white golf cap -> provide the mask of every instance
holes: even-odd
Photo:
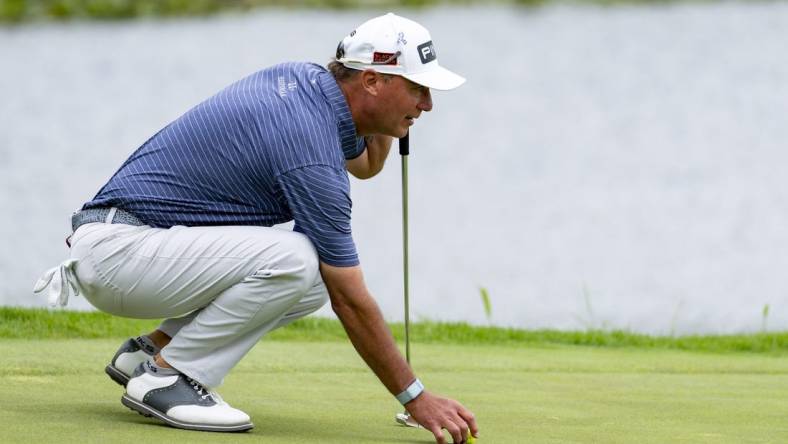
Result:
[[[415,22],[391,13],[368,20],[361,25],[342,40],[337,47],[336,59],[346,67],[359,70],[372,69],[381,73],[399,75],[416,83],[437,90],[450,90],[458,87],[465,82],[464,78],[440,66],[438,62],[433,42],[427,29]]]

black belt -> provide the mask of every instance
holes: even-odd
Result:
[[[99,222],[103,223],[132,225],[139,226],[147,224],[132,214],[117,208],[93,208],[79,211],[73,214],[71,219],[72,227],[72,231],[76,231],[78,227],[85,224]]]

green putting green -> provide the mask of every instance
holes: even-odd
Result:
[[[479,443],[739,443],[788,442],[788,358],[781,353],[715,353],[629,347],[607,348],[555,345],[423,344],[413,343],[413,358],[416,370],[429,389],[459,399],[476,414],[481,430]],[[224,434],[175,430],[124,408],[119,400],[123,390],[105,375],[102,369],[122,340],[118,339],[4,339],[0,339],[0,425],[0,441],[5,443],[168,442],[361,443],[433,443],[430,432],[398,426],[393,417],[401,409],[356,355],[348,341],[263,340],[232,372],[219,391],[228,402],[250,414],[256,426],[250,433]]]

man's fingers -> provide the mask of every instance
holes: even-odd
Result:
[[[438,426],[436,425],[432,425],[429,429],[433,434],[435,436],[436,442],[438,444],[446,444],[445,439],[443,435],[442,429]]]
[[[453,421],[459,429],[460,436],[461,440],[460,442],[465,443],[468,438],[468,424],[464,421],[462,417],[456,414]],[[459,441],[454,441],[457,442]]]
[[[452,438],[452,443],[458,444],[467,442],[468,436],[468,431],[467,426],[461,425],[456,422],[453,422],[448,419],[443,427],[435,426],[431,427],[430,430],[434,435],[438,444],[446,444],[443,432],[444,428]]]
[[[452,438],[453,443],[458,444],[458,443],[462,443],[464,442],[461,435],[459,427],[458,428],[456,424],[452,423],[451,423],[445,427],[447,431],[448,431]]]
[[[470,429],[471,434],[475,437],[478,437],[478,427],[476,423],[475,417],[472,412],[466,409],[462,408],[458,412],[460,416],[467,424]]]
[[[432,432],[435,437],[437,444],[446,444],[447,440],[444,436],[443,430],[445,429],[451,437],[452,442],[456,444],[466,443],[471,435],[478,437],[478,427],[473,413],[456,401],[432,396],[427,392],[405,407],[421,425]]]

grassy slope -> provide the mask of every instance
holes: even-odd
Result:
[[[420,323],[415,326],[413,353],[416,370],[429,388],[461,400],[476,413],[482,428],[482,443],[534,443],[588,442],[623,443],[788,442],[788,427],[783,419],[788,416],[788,358],[785,334],[715,337],[657,338],[618,332],[564,332],[477,328],[459,324]],[[301,443],[318,441],[328,443],[431,443],[428,432],[397,427],[392,416],[400,409],[354,352],[336,321],[308,318],[273,334],[254,349],[229,376],[221,391],[226,400],[250,413],[257,427],[249,434],[231,435],[184,432],[161,426],[124,408],[118,401],[123,391],[103,374],[102,369],[122,339],[155,326],[156,322],[121,319],[95,313],[0,308],[0,425],[0,442],[232,442]]]
[[[642,335],[619,331],[594,331],[570,332],[550,330],[524,330],[488,327],[476,327],[460,323],[419,322],[412,325],[411,335],[415,342],[422,343],[445,344],[507,345],[511,346],[564,344],[600,347],[626,347],[672,349],[723,353],[728,352],[750,352],[788,355],[788,332],[768,333],[745,335],[662,337]],[[157,320],[137,320],[114,317],[100,312],[88,312],[0,307],[0,338],[41,339],[90,338],[123,338],[149,331],[159,324]],[[309,317],[298,321],[286,328],[275,331],[268,336],[268,340],[285,341],[346,341],[346,336],[338,321],[324,318]],[[392,324],[392,331],[400,341],[404,335],[402,324]]]
[[[101,20],[120,20],[138,17],[159,17],[202,16],[224,11],[228,11],[240,13],[250,9],[267,7],[312,9],[316,8],[331,9],[372,8],[380,10],[390,9],[427,7],[441,5],[496,4],[507,4],[533,6],[548,2],[545,0],[0,0],[0,25],[4,22],[12,23],[43,19],[48,20],[88,19]],[[615,3],[647,3],[662,2],[667,0],[582,0],[580,1],[604,4]]]

